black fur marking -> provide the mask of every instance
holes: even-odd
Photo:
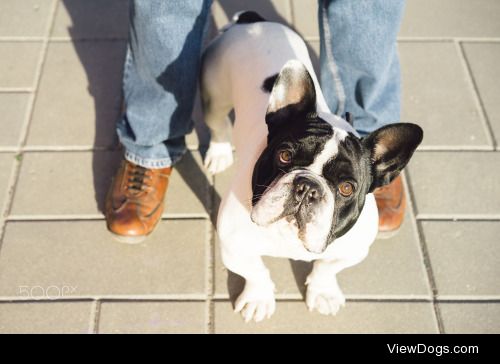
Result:
[[[398,176],[402,169],[406,166],[417,146],[421,143],[423,136],[423,130],[417,125],[409,123],[397,123],[387,125],[373,132],[363,139],[363,143],[366,149],[371,150],[371,159],[373,180],[369,193],[376,188],[388,184]]]
[[[354,122],[353,116],[350,112],[346,112],[345,115],[345,119],[352,127]]]
[[[370,152],[364,148],[361,140],[349,132],[347,137],[338,145],[338,154],[323,167],[323,175],[330,185],[335,199],[334,215],[332,219],[332,225],[327,242],[328,243],[341,236],[351,229],[357,220],[365,203],[365,198],[371,182],[370,175]],[[342,196],[338,191],[338,187],[343,181],[347,181],[353,184],[354,188],[354,192],[351,196],[347,197]]]
[[[325,144],[333,136],[333,130],[330,124],[318,117],[314,119],[305,119],[304,117],[292,115],[288,120],[288,122],[280,128],[271,127],[268,136],[268,145],[262,153],[254,168],[252,181],[253,195],[252,201],[254,205],[259,201],[267,186],[271,185],[275,180],[294,169],[307,167],[313,163],[315,156],[323,150]],[[292,152],[293,156],[293,163],[286,167],[278,165],[276,161],[276,152],[284,147],[288,147]]]
[[[263,91],[266,93],[271,93],[272,90],[276,80],[278,78],[279,74],[277,73],[274,75],[270,76],[264,80],[264,81],[261,87],[262,91]]]
[[[271,100],[265,118],[268,129],[268,144],[255,164],[252,177],[252,205],[255,206],[263,197],[268,187],[273,185],[285,175],[296,170],[304,170],[314,162],[316,156],[323,151],[325,145],[334,135],[335,131],[329,123],[319,117],[316,112],[316,95],[313,81],[308,72],[295,67],[283,68],[279,75],[268,77],[262,86],[263,90],[271,93]],[[324,221],[329,225],[329,232],[325,246],[342,236],[356,223],[365,203],[366,195],[375,188],[389,183],[396,177],[408,162],[423,136],[421,128],[413,124],[391,124],[375,131],[362,139],[350,133],[338,143],[338,152],[324,164],[320,176],[334,198],[334,211],[330,221]],[[299,239],[306,238],[306,226],[314,216],[319,205],[313,199],[305,205],[295,197],[295,179],[287,188],[282,214],[277,219],[285,218],[297,226]],[[343,196],[338,189],[341,182],[350,182],[355,190],[350,196]],[[281,149],[287,149],[292,155],[292,162],[284,165],[277,158]],[[278,94],[274,95],[272,90],[278,86],[284,87]],[[352,124],[352,115],[347,113],[346,120]]]
[[[236,24],[246,24],[260,22],[267,21],[257,13],[253,11],[245,11],[237,15],[237,19],[233,22]]]

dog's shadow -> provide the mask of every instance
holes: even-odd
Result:
[[[289,261],[294,278],[299,292],[303,299],[305,299],[306,289],[305,282],[307,277],[312,269],[312,263],[308,262],[292,260],[290,259]],[[233,305],[240,294],[244,288],[245,282],[244,278],[230,271],[227,271],[228,276],[227,279],[227,288],[230,300]],[[276,292],[279,296],[280,292],[280,286],[277,287],[278,291]],[[271,279],[273,275],[272,268],[271,271]]]

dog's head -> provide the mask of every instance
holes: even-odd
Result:
[[[333,126],[317,115],[316,108],[316,95],[312,77],[300,61],[288,61],[275,80],[270,96],[266,117],[268,129],[268,143],[254,167],[252,182],[253,195],[251,217],[253,222],[261,226],[267,226],[281,221],[298,237],[308,251],[320,254],[335,239],[345,234],[356,222],[364,205],[366,195],[378,187],[390,183],[406,165],[423,137],[422,129],[415,124],[401,123],[384,126],[362,139],[351,133]]]

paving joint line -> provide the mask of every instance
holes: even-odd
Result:
[[[104,221],[105,219],[104,214],[77,214],[73,215],[8,215],[6,218],[7,221],[12,222],[56,222],[65,221],[69,222],[78,221]],[[166,214],[162,215],[161,220],[205,220],[209,219],[209,215],[202,213],[170,214]]]
[[[424,146],[417,148],[417,152],[494,152],[495,148],[490,145],[484,145],[482,146]]]
[[[13,296],[0,297],[0,303],[32,303],[36,304],[82,302],[90,302],[94,303],[98,301],[100,304],[107,303],[160,303],[183,302],[203,303],[207,301],[207,296],[203,294],[172,294],[168,296],[161,295],[119,296],[116,297],[104,296],[95,297],[91,296],[77,296],[54,298],[56,299],[40,298],[41,299]],[[425,296],[409,296],[361,295],[351,295],[347,294],[345,299],[349,302],[377,302],[426,303],[432,303],[432,298]],[[500,303],[500,297],[490,297],[482,298],[472,297],[469,299],[462,299],[444,298],[438,300],[441,302],[489,302]],[[301,302],[305,304],[304,298],[299,294],[277,294],[275,299],[279,302]],[[229,296],[219,295],[215,295],[210,299],[214,302],[226,302],[230,301]]]
[[[500,37],[446,37],[434,36],[436,37],[428,36],[397,36],[397,42],[430,43],[449,43],[457,41],[468,43],[500,43]],[[320,40],[319,35],[302,35],[303,39],[307,42],[316,42]]]
[[[81,145],[53,146],[27,145],[22,147],[14,146],[0,146],[0,153],[5,152],[11,152],[11,151],[27,153],[36,153],[79,152],[117,152],[122,151],[122,147],[118,145],[114,146],[103,146]],[[189,152],[194,152],[198,151],[199,147],[195,145],[188,145],[187,148]]]
[[[74,43],[81,42],[79,43],[88,42],[124,42],[128,41],[128,37],[124,36],[108,37],[82,37],[60,36],[53,36],[49,38],[49,43]]]
[[[0,43],[40,43],[44,41],[46,37],[42,36],[0,36]]]
[[[490,215],[476,214],[478,215],[470,214],[457,215],[435,214],[417,214],[415,218],[419,221],[478,221],[500,221],[500,215]]]
[[[400,303],[432,303],[432,299],[428,297],[393,297],[388,297],[373,295],[375,296],[353,295],[345,295],[346,299],[346,302],[363,302]],[[282,295],[276,294],[276,302],[293,302],[298,303],[300,302],[306,305],[305,301],[299,294],[295,295]],[[229,297],[220,295],[216,295],[213,300],[217,303],[224,302],[229,302],[231,301]]]
[[[295,20],[293,8],[292,0],[288,0],[287,3],[287,5],[286,14],[288,18],[287,21],[289,21],[289,26],[294,29],[295,29]]]
[[[49,152],[47,153],[54,152],[116,152],[121,151],[121,147],[117,145],[118,146],[91,146],[87,145],[73,146],[70,145],[66,146],[49,146],[31,145],[27,145],[22,148],[22,152],[32,152],[30,153],[37,152],[42,153]]]
[[[205,241],[206,247],[205,277],[206,281],[206,293],[207,299],[205,303],[205,315],[206,319],[205,326],[205,333],[212,334],[215,332],[215,313],[213,300],[215,289],[215,236],[216,232],[212,221],[215,221],[216,217],[215,204],[216,200],[215,181],[215,176],[211,175],[208,179],[209,183],[207,188],[210,189],[206,195],[208,200],[209,212],[209,218],[206,224],[206,237]]]
[[[438,297],[438,301],[441,303],[452,303],[461,304],[482,303],[499,303],[500,305],[500,296],[492,297],[470,296],[471,297],[460,296],[455,298],[453,297]]]
[[[34,91],[35,90],[29,87],[0,87],[0,93],[33,93]]]
[[[404,186],[405,192],[409,198],[407,199],[413,227],[414,233],[416,236],[420,249],[419,249],[427,278],[427,282],[431,292],[434,316],[437,327],[439,333],[445,333],[443,321],[439,305],[436,299],[438,292],[437,286],[432,267],[429,253],[425,239],[425,237],[422,226],[416,218],[417,214],[416,207],[416,200],[414,192],[411,186],[411,176],[407,169],[404,173]]]
[[[25,153],[49,153],[94,152],[118,152],[122,150],[122,146],[104,146],[82,145],[52,146],[32,145],[27,145],[20,148],[15,146],[0,146],[0,153],[6,153],[19,151]],[[500,150],[500,146],[495,147],[483,145],[471,146],[464,145],[466,146],[425,146],[417,148],[416,152],[496,152]],[[189,152],[198,152],[200,147],[197,145],[188,145],[187,148]]]
[[[397,39],[398,42],[415,42],[430,43],[434,42],[437,43],[441,43],[450,42],[448,43],[459,41],[459,42],[478,43],[496,43],[500,42],[500,37],[443,37],[435,36],[437,37],[425,36],[420,37],[416,36],[398,36]]]
[[[99,326],[101,307],[101,301],[97,299],[93,301],[91,311],[89,333],[94,334],[98,334],[99,330]]]
[[[468,60],[463,46],[461,41],[457,40],[454,43],[459,57],[469,85],[474,96],[474,101],[478,110],[480,119],[487,138],[493,150],[495,150],[498,145],[494,134],[493,129],[480,94],[479,89],[474,78],[471,66]]]
[[[77,302],[87,302],[100,301],[101,303],[112,302],[204,302],[208,299],[205,293],[173,293],[171,294],[159,294],[119,295],[84,295],[80,296],[76,295],[53,298],[41,297],[7,296],[0,296],[0,303],[24,303],[28,302],[37,303]]]

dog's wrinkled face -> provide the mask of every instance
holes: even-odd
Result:
[[[251,218],[256,224],[263,226],[278,223],[299,239],[308,251],[321,254],[333,240],[345,234],[356,222],[364,205],[366,195],[375,188],[391,182],[406,164],[422,139],[422,130],[414,124],[394,124],[382,128],[362,139],[341,129],[335,128],[317,115],[314,84],[306,68],[299,61],[288,61],[274,82],[266,116],[269,133],[267,146],[254,167],[252,182],[253,194]]]

